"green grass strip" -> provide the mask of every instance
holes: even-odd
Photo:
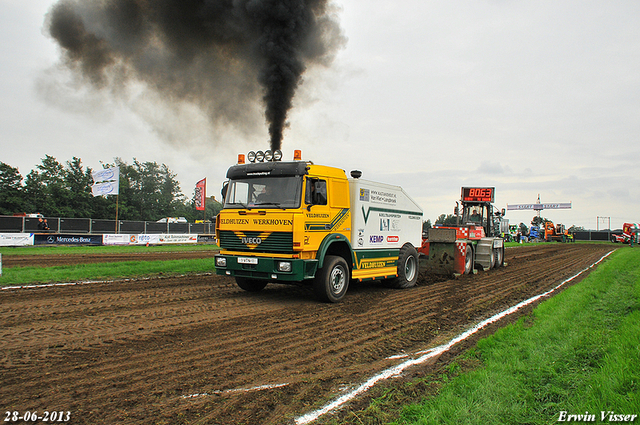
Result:
[[[18,255],[43,255],[96,254],[142,253],[161,252],[207,251],[208,250],[219,250],[218,246],[214,244],[170,244],[166,245],[153,245],[147,246],[143,245],[113,246],[56,246],[48,245],[17,247],[0,247],[0,252],[3,256]]]
[[[548,424],[568,421],[570,415],[587,415],[583,423],[610,423],[608,413],[632,415],[640,415],[640,248],[621,248],[584,280],[541,304],[530,315],[478,342],[477,347],[466,355],[478,360],[482,366],[470,372],[460,374],[442,386],[437,396],[426,399],[423,403],[405,407],[397,424]],[[637,416],[633,422],[640,423]]]
[[[73,282],[89,280],[104,280],[158,276],[167,276],[215,272],[214,258],[200,259],[157,261],[137,261],[102,263],[82,264],[66,266],[42,267],[22,267],[4,268],[0,281],[0,286],[37,284],[59,282]]]

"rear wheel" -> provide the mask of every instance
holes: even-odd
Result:
[[[350,274],[348,266],[345,260],[341,257],[337,256],[327,255],[324,260],[324,265],[317,273],[313,283],[314,291],[318,299],[327,302],[338,302],[343,298],[347,291],[350,278]]]
[[[467,275],[471,273],[474,267],[473,255],[473,251],[470,245],[467,244],[466,249],[464,274]]]
[[[253,279],[242,277],[236,277],[235,279],[238,286],[242,289],[249,292],[258,292],[262,290],[266,286],[268,282],[264,280]]]
[[[418,276],[418,271],[419,265],[418,254],[415,248],[410,244],[406,244],[400,249],[397,266],[398,277],[391,280],[391,286],[395,288],[403,289],[415,286]]]

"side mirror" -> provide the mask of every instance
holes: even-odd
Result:
[[[228,187],[228,182],[225,182],[223,185],[221,192],[222,198],[223,204],[225,200]]]

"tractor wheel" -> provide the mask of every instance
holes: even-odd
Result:
[[[235,277],[236,283],[241,289],[250,292],[259,292],[267,285],[268,281],[264,280],[253,279],[242,277]]]
[[[324,264],[322,268],[318,270],[315,278],[313,284],[315,294],[320,301],[331,302],[339,302],[345,295],[348,288],[350,277],[350,273],[349,268],[346,262],[342,257],[327,255],[324,260]]]
[[[474,267],[473,252],[473,250],[470,245],[467,244],[466,249],[464,274],[467,275],[471,273]]]
[[[504,253],[503,248],[498,248],[493,251],[495,251],[494,256],[495,263],[494,264],[494,268],[497,268],[502,267],[504,258]]]
[[[496,261],[496,253],[494,249],[491,249],[490,252],[490,258],[489,265],[489,269],[493,269],[495,265]]]
[[[419,265],[418,254],[415,248],[409,244],[405,244],[400,250],[397,265],[398,276],[390,281],[390,285],[394,288],[403,289],[415,286],[418,276]]]

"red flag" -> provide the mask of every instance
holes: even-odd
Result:
[[[206,178],[196,183],[195,194],[195,200],[196,210],[205,210],[206,185]]]

